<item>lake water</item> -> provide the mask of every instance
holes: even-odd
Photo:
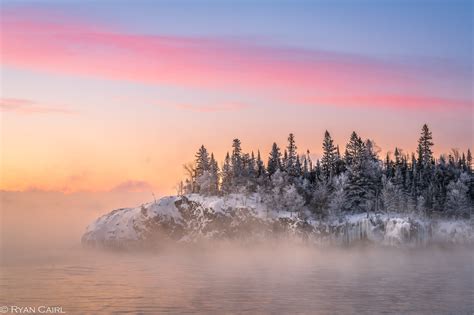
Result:
[[[111,313],[134,314],[184,313],[245,314],[278,313],[287,314],[379,314],[384,313],[407,314],[474,314],[474,257],[472,249],[426,249],[418,250],[396,249],[372,249],[366,248],[330,250],[287,245],[277,245],[248,249],[228,244],[194,249],[164,250],[154,254],[105,252],[86,250],[78,248],[53,252],[37,250],[29,252],[3,253],[0,275],[0,305],[25,307],[58,306],[67,314],[106,314]]]

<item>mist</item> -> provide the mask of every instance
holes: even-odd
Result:
[[[14,192],[0,191],[0,244],[2,256],[2,260],[10,259],[14,256],[35,256],[37,251],[42,252],[54,250],[80,247],[80,239],[88,224],[100,216],[116,208],[138,205],[153,197],[147,192],[125,192],[121,191],[107,192],[82,192],[67,194],[56,192],[33,191],[29,192]]]
[[[29,306],[56,305],[68,314],[121,312],[128,313],[294,313],[313,311],[317,313],[378,313],[383,312],[408,313],[428,313],[434,310],[441,312],[470,312],[473,308],[472,295],[474,291],[472,263],[474,259],[472,250],[460,248],[441,249],[437,248],[384,248],[367,246],[347,248],[307,245],[289,240],[274,239],[252,244],[234,241],[214,241],[185,244],[170,243],[154,251],[116,251],[81,248],[80,238],[87,225],[100,215],[119,207],[138,205],[149,198],[148,193],[82,193],[70,194],[39,192],[20,193],[2,192],[0,288],[0,305]]]

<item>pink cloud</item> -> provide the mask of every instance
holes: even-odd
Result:
[[[49,113],[58,114],[75,114],[76,112],[66,109],[58,107],[39,104],[37,102],[25,99],[13,98],[0,98],[0,111],[7,112],[11,112],[23,114],[51,114]]]
[[[250,106],[247,104],[235,102],[226,102],[211,104],[203,104],[181,103],[157,102],[157,105],[161,107],[175,108],[176,109],[203,113],[220,112],[236,111],[245,109]]]
[[[336,95],[332,96],[324,96],[304,97],[300,98],[296,97],[289,97],[288,100],[299,104],[306,105],[329,104],[339,106],[368,106],[385,107],[408,108],[431,109],[440,109],[438,110],[449,109],[450,107],[463,108],[471,108],[473,104],[471,100],[461,100],[439,97],[433,97],[406,95],[386,94],[382,95],[374,94],[362,96],[357,95],[345,96]]]
[[[278,99],[291,101],[313,104],[385,106],[400,108],[424,108],[440,103],[447,107],[472,106],[472,100],[443,98],[432,94],[438,92],[441,81],[450,79],[453,74],[447,70],[437,75],[440,82],[434,85],[419,68],[354,55],[267,46],[253,42],[220,39],[128,34],[115,31],[109,27],[59,16],[53,18],[44,12],[38,13],[33,11],[3,10],[1,58],[4,65],[62,73],[157,84],[170,84],[187,87],[224,90],[236,92],[249,91],[267,94]],[[184,109],[202,111],[217,111],[223,108],[218,106],[199,107],[182,104],[175,106]]]

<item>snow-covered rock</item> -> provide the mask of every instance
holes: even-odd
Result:
[[[474,244],[474,229],[468,221],[435,221],[386,214],[370,215],[363,214],[351,215],[332,220],[316,220],[310,217],[303,217],[291,212],[270,210],[258,193],[248,195],[234,194],[223,197],[192,194],[184,196],[173,196],[161,198],[158,202],[145,204],[136,208],[127,208],[115,210],[99,218],[88,226],[81,242],[88,246],[111,247],[155,247],[166,241],[192,242],[204,239],[263,240],[269,237],[289,237],[309,243],[350,245],[358,242],[373,243],[389,246],[413,246],[426,245],[432,242],[450,244]]]

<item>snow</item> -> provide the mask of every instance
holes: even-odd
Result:
[[[222,216],[243,220],[256,219],[263,224],[279,221],[287,227],[295,235],[308,235],[315,244],[325,240],[337,244],[352,244],[359,241],[367,241],[387,246],[417,246],[432,243],[459,244],[474,244],[474,231],[473,226],[469,221],[457,220],[430,220],[407,215],[366,213],[347,215],[331,220],[321,220],[311,217],[305,220],[297,217],[296,213],[287,211],[274,211],[269,209],[259,193],[247,194],[239,194],[235,193],[224,196],[205,196],[198,194],[190,194],[183,197],[173,196],[164,197],[156,202],[148,203],[135,208],[118,209],[97,219],[88,226],[83,238],[83,242],[130,242],[142,240],[150,222],[168,224],[189,230],[180,235],[181,241],[192,241],[192,237],[199,237],[210,238],[219,236],[220,228],[212,222]],[[195,220],[191,222],[184,220],[183,215],[190,206],[194,212]],[[187,202],[181,202],[178,210],[176,203],[184,198],[196,204],[195,206]],[[154,225],[153,229],[157,229],[159,225]],[[259,230],[251,233],[258,234]]]
[[[158,217],[175,220],[175,221],[182,220],[182,216],[175,206],[176,197],[171,196],[162,198],[157,202],[152,202],[133,208],[124,208],[115,210],[108,214],[102,216],[90,224],[87,228],[84,236],[86,240],[110,240],[133,241],[139,240],[141,235],[140,230],[136,227],[141,227],[148,218]]]
[[[157,203],[150,203],[144,206],[147,210],[149,215],[160,216],[165,216],[176,220],[183,219],[180,212],[175,206],[175,202],[178,198],[174,196],[167,196],[169,197],[164,197],[160,199]]]
[[[213,210],[214,212],[219,213],[226,214],[228,209],[248,209],[253,211],[257,217],[262,218],[267,218],[268,209],[265,204],[261,202],[262,198],[261,198],[260,194],[256,193],[246,195],[244,194],[237,194],[233,193],[235,194],[230,194],[223,197],[217,196],[205,196],[198,194],[190,194],[185,196],[190,200],[196,202],[202,205],[202,207]]]
[[[92,232],[94,233],[94,237],[98,239],[121,239],[134,240],[138,239],[138,235],[133,227],[140,213],[140,208],[125,208],[116,210],[109,214],[99,218],[87,227],[86,234]]]

